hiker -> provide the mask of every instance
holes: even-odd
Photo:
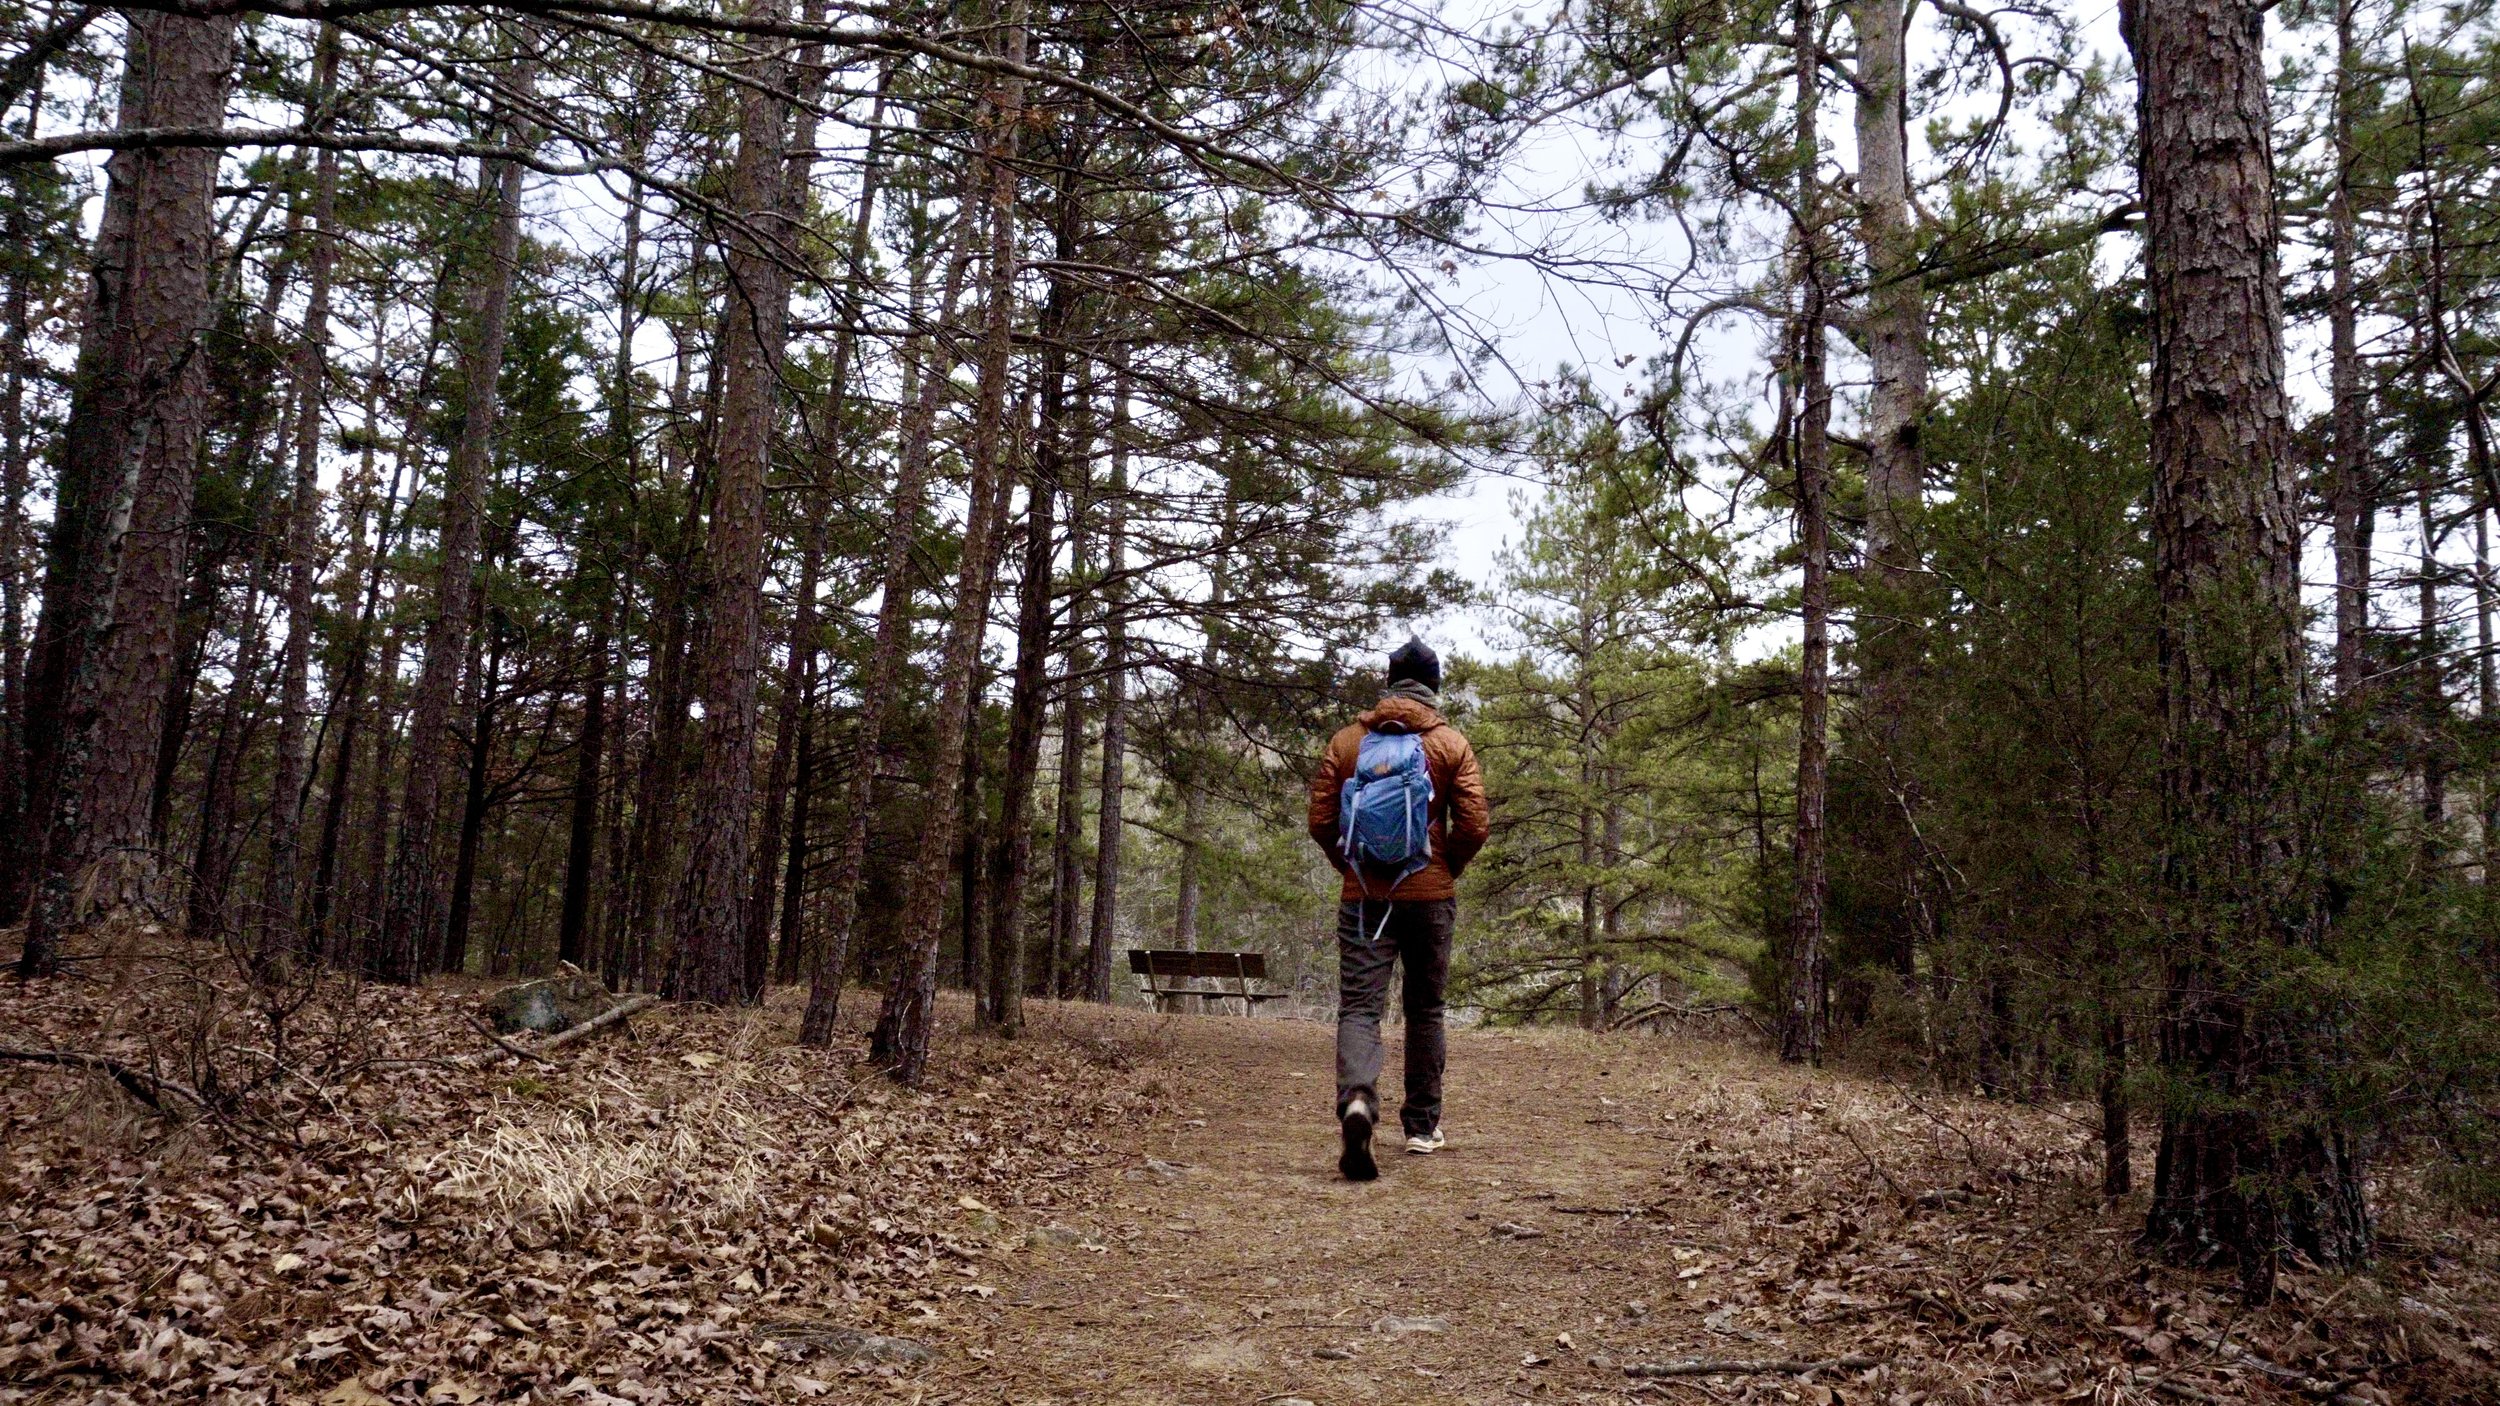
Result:
[[[1439,714],[1440,663],[1432,649],[1413,637],[1389,656],[1386,691],[1373,708],[1334,735],[1311,786],[1307,827],[1343,877],[1338,922],[1340,974],[1336,1106],[1343,1142],[1339,1170],[1351,1180],[1368,1181],[1379,1175],[1370,1144],[1379,1113],[1380,1030],[1392,965],[1404,962],[1405,1094],[1400,1116],[1409,1154],[1429,1154],[1442,1148],[1442,1085],[1446,1054],[1444,995],[1456,916],[1455,881],[1486,841],[1490,823],[1481,773],[1470,743]]]

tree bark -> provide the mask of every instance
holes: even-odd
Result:
[[[2327,1036],[2256,1007],[2258,982],[2286,943],[2308,940],[2322,923],[2319,905],[2300,886],[2291,771],[2303,693],[2297,492],[2291,467],[2263,12],[2258,0],[2130,0],[2120,15],[2139,73],[2139,155],[2151,310],[2153,513],[2162,742],[2162,919],[2169,932],[2158,1057],[2174,1091],[2165,1100],[2147,1241],[2194,1261],[2232,1254],[2252,1299],[2270,1296],[2279,1250],[2292,1244],[2321,1263],[2348,1263],[2368,1247],[2357,1157],[2332,1128],[2310,1121],[2269,1090]]]
[[[266,541],[256,545],[236,626],[237,641],[228,684],[218,708],[217,724],[202,787],[185,914],[185,932],[198,939],[220,941],[231,935],[231,901],[234,872],[242,850],[238,798],[241,774],[259,715],[251,700],[260,697],[265,634],[261,608],[267,589],[272,554]]]
[[[307,261],[307,305],[293,370],[297,398],[292,491],[286,522],[287,573],[283,607],[288,630],[279,665],[279,727],[269,815],[269,854],[255,926],[261,961],[297,949],[304,779],[311,760],[304,754],[310,734],[309,680],[321,506],[319,463],[326,398],[328,321],[337,248],[338,153],[324,149],[316,159],[311,207],[312,235]],[[333,104],[340,58],[338,31],[323,25],[305,121],[308,130],[324,130]]]
[[[1597,875],[1599,854],[1596,792],[1598,788],[1597,713],[1593,676],[1596,665],[1594,619],[1585,599],[1579,602],[1576,676],[1572,706],[1576,715],[1579,762],[1577,810],[1577,860],[1581,875],[1577,941],[1579,1026],[1587,1032],[1602,1028],[1601,955],[1598,948],[1599,913],[1603,898]]]
[[[1104,551],[1105,613],[1102,743],[1093,900],[1088,951],[1086,993],[1088,1000],[1107,1004],[1112,998],[1112,955],[1116,938],[1123,841],[1126,749],[1127,623],[1125,569],[1131,376],[1125,348],[1115,352],[1113,405],[1109,420],[1110,473],[1108,487],[1109,513]]]
[[[593,667],[582,688],[582,720],[576,739],[575,771],[571,787],[565,879],[560,908],[558,959],[586,969],[591,965],[591,897],[596,877],[596,846],[602,773],[606,744],[606,700],[610,677],[610,603],[600,601],[590,648]]]
[[[558,959],[589,970],[606,958],[610,982],[616,980],[604,879],[613,869],[601,861],[598,840],[611,751],[610,689],[616,702],[613,731],[623,731],[626,669],[620,644],[631,632],[629,574],[637,536],[599,571],[592,651],[595,669],[584,687],[569,819],[566,877],[559,918]],[[609,377],[604,466],[614,477],[614,486],[629,494],[640,490],[634,344],[642,320],[640,274],[643,188],[638,180],[628,183],[616,289],[617,343]],[[647,153],[647,124],[638,108],[628,120],[628,160],[639,167]]]
[[[783,251],[791,241],[786,206],[787,62],[771,48],[743,66],[757,82],[740,90],[741,129],[730,193],[737,222],[724,232],[730,299],[721,352],[722,392],[714,499],[705,534],[704,604],[692,657],[703,714],[689,816],[689,848],[673,915],[673,956],[665,993],[673,999],[730,1006],[749,997],[744,951],[753,858],[753,821],[762,639],[762,589],[769,554],[766,490],[788,316],[789,282]],[[785,12],[778,0],[768,0],[761,8],[775,17]]]
[[[1920,862],[1909,818],[1921,805],[1917,770],[1901,761],[1902,727],[1924,650],[1916,628],[1922,556],[1914,533],[1924,485],[1923,423],[1928,395],[1926,297],[1913,218],[1906,136],[1908,6],[1901,0],[1852,0],[1851,21],[1857,38],[1855,115],[1859,231],[1869,282],[1861,331],[1871,374],[1866,406],[1866,525],[1853,641],[1860,683],[1851,753],[1876,801],[1853,816],[1859,832],[1851,841],[1870,873],[1886,876],[1863,895],[1864,919],[1895,970],[1913,970],[1921,928]]]
[[[775,912],[775,879],[788,871],[803,879],[804,863],[792,872],[784,851],[785,817],[803,852],[807,795],[791,790],[792,773],[808,771],[803,754],[812,733],[811,707],[821,642],[817,604],[831,514],[824,485],[841,479],[849,470],[838,447],[817,470],[817,483],[801,490],[804,544],[780,684],[774,746],[764,795],[762,835],[756,851],[747,943],[747,979],[753,996],[761,998],[768,973]],[[885,84],[890,81],[890,66],[881,78],[862,167],[861,190],[853,218],[828,389],[821,441],[839,447],[847,442],[842,432],[861,310],[860,291],[879,186]],[[827,78],[818,45],[801,55],[802,94],[783,199],[783,211],[795,230],[804,219],[817,137],[813,105]],[[785,896],[783,930],[795,938],[802,893],[794,878]],[[796,979],[796,952],[782,959],[783,980]]]
[[[4,326],[0,326],[0,924],[13,924],[24,911],[28,887],[28,859],[22,839],[28,832],[26,727],[28,723],[25,579],[22,567],[30,525],[25,513],[32,447],[25,415],[33,309],[28,269],[18,265],[8,274]],[[13,248],[30,247],[36,234],[24,202],[11,201],[0,212],[0,239]],[[29,98],[25,136],[34,136],[42,100],[40,78]]]
[[[2376,516],[2375,487],[2368,458],[2367,410],[2358,340],[2359,294],[2357,279],[2359,224],[2353,193],[2357,152],[2355,133],[2361,58],[2354,31],[2357,0],[2338,0],[2336,11],[2336,71],[2331,114],[2336,179],[2329,200],[2330,260],[2329,305],[2332,487],[2330,493],[2332,551],[2335,571],[2335,677],[2338,697],[2349,703],[2359,699],[2366,685],[2366,647],[2371,589],[2371,526]]]
[[[37,977],[57,970],[63,937],[92,919],[154,903],[159,876],[149,827],[154,769],[197,466],[207,372],[199,341],[210,314],[217,151],[164,149],[118,152],[110,159],[86,325],[61,454],[28,728],[34,818],[42,825],[32,908],[19,961],[20,974]],[[129,16],[119,122],[124,129],[221,123],[232,69],[236,19],[135,12]]]
[[[451,709],[458,676],[467,654],[488,480],[499,405],[498,386],[506,343],[508,316],[519,256],[523,170],[517,162],[492,162],[495,211],[489,238],[490,255],[474,286],[474,336],[464,350],[465,408],[462,430],[445,473],[436,583],[409,728],[409,753],[374,974],[389,983],[413,985],[422,978],[426,958],[441,936],[445,880],[436,851],[443,774],[452,757]]]
[[[982,795],[984,774],[980,699],[986,695],[986,672],[976,663],[971,692],[973,707],[967,712],[957,802],[959,816],[960,853],[952,869],[959,886],[956,914],[959,941],[961,985],[974,999],[978,1022],[986,993],[985,939],[987,914],[984,899],[990,837],[986,809]],[[1002,499],[1011,493],[1012,479],[1002,471],[1000,478]],[[1004,534],[1008,516],[1003,509],[997,516],[998,532]]]
[[[804,901],[816,770],[815,732],[817,675],[812,663],[800,682],[802,693],[798,715],[789,827],[782,857],[783,866],[776,979],[787,986],[801,980],[806,942]]]
[[[2474,513],[2475,549],[2475,593],[2478,654],[2476,672],[2479,719],[2500,719],[2500,659],[2495,658],[2495,588],[2490,551],[2490,505],[2478,505]],[[2500,859],[2500,792],[2491,763],[2486,759],[2479,780],[2478,830],[2482,882],[2488,887],[2500,876],[2494,862]]]
[[[1790,940],[1784,963],[1781,1057],[1791,1062],[1819,1062],[1829,1029],[1828,960],[1825,950],[1826,848],[1824,816],[1828,787],[1830,556],[1828,498],[1830,395],[1826,366],[1826,268],[1817,136],[1820,57],[1812,0],[1794,0],[1797,65],[1797,216],[1799,315],[1792,330],[1796,403],[1792,458],[1802,564],[1799,732],[1794,840],[1795,893]]]
[[[2416,587],[2416,659],[2413,669],[2413,726],[2422,854],[2434,866],[2444,862],[2448,764],[2447,703],[2439,628],[2440,622],[2438,543],[2441,535],[2435,512],[2436,489],[2424,464],[2416,470],[2416,498],[2419,553]]]
[[[1906,144],[1907,12],[1902,0],[1853,0],[1853,23],[1858,39],[1855,127],[1861,228],[1870,282],[1864,326],[1871,376],[1865,429],[1868,445],[1866,556],[1888,601],[1911,586],[1920,560],[1909,521],[1923,491],[1924,465],[1920,428],[1928,392],[1924,289],[1912,220]],[[1902,664],[1905,650],[1882,648],[1884,637],[1899,633],[1899,621],[1874,620],[1859,624],[1860,646],[1886,665]],[[1868,681],[1870,689],[1898,683],[1888,674]]]
[[[1072,591],[1067,609],[1052,854],[1053,864],[1049,952],[1046,959],[1045,988],[1052,999],[1066,999],[1071,993],[1071,956],[1077,943],[1084,868],[1079,850],[1084,808],[1085,760],[1089,749],[1084,687],[1087,600],[1081,584],[1086,578],[1091,551],[1088,530],[1091,511],[1092,450],[1090,443],[1069,462],[1068,504],[1070,572],[1081,585]],[[1077,414],[1080,420],[1090,424],[1091,377],[1080,367]]]
[[[1077,321],[1083,290],[1063,276],[1054,275],[1040,322],[1039,423],[1029,457],[1025,546],[1019,595],[1017,641],[1001,791],[1000,834],[994,848],[987,930],[990,967],[986,1012],[990,1026],[1009,1039],[1020,1034],[1027,962],[1023,908],[1033,846],[1031,810],[1047,718],[1047,669],[1052,642],[1056,512],[1071,436],[1079,432],[1069,418],[1067,341]],[[1085,216],[1076,191],[1078,157],[1063,151],[1054,205],[1054,259],[1063,263],[1080,257]]]
[[[1200,939],[1205,835],[1204,798],[1210,761],[1206,747],[1194,739],[1185,746],[1185,758],[1172,780],[1181,793],[1183,837],[1175,887],[1174,947],[1184,951],[1198,951]],[[1209,602],[1200,622],[1202,636],[1200,668],[1211,688],[1222,660],[1223,616],[1230,590],[1227,551],[1237,524],[1237,499],[1228,482],[1221,521],[1219,545],[1209,564]]]
[[[936,685],[930,801],[908,885],[902,923],[904,958],[879,1021],[878,1057],[906,1087],[920,1084],[929,1057],[947,870],[959,821],[949,780],[961,765],[967,720],[976,702],[972,688],[981,639],[986,629],[1003,495],[996,490],[1004,445],[1015,296],[1016,143],[1023,120],[1024,82],[1010,73],[997,79],[985,118],[989,258],[985,332],[977,381],[961,571]],[[1010,65],[1021,69],[1025,56],[1024,0],[1007,0],[1001,46]]]
[[[341,709],[311,904],[312,935],[334,963],[362,967],[371,957],[369,934],[356,925],[372,889],[351,879],[341,891],[337,875],[351,863],[342,852],[343,827],[352,799],[356,743],[366,708],[369,679],[372,715],[376,720],[373,802],[356,843],[381,848],[388,833],[384,781],[391,742],[389,701],[395,683],[397,635],[386,625],[380,628],[386,651],[379,669],[371,668],[383,586],[389,570],[394,532],[406,534],[406,519],[396,512],[403,481],[409,479],[419,428],[420,407],[430,399],[436,353],[443,332],[442,283],[438,282],[410,407],[405,411],[388,487],[381,500],[371,552],[361,563],[363,598],[340,677],[332,687],[333,703]],[[334,910],[350,915],[350,941],[338,941],[332,926]],[[377,289],[375,320],[381,326],[383,301]]]
[[[489,772],[497,710],[497,693],[505,644],[502,623],[486,624],[483,610],[473,626],[468,690],[465,783],[439,970],[458,975],[467,969],[477,867],[489,798]],[[487,642],[481,650],[479,636],[482,630]]]
[[[274,390],[268,378],[255,374],[241,388],[236,407],[237,425],[226,454],[225,477],[250,483],[246,522],[222,538],[248,544],[247,584],[236,623],[230,685],[220,702],[201,792],[186,901],[186,931],[221,940],[231,934],[232,883],[246,837],[239,821],[241,776],[258,723],[262,657],[268,641],[262,613],[281,542],[258,528],[272,517],[277,489],[275,470],[260,460]],[[193,719],[195,693],[224,602],[223,551],[194,556],[176,623],[176,664],[165,691],[165,718],[157,748],[150,832],[161,844],[168,833],[176,778]],[[290,285],[305,211],[301,203],[289,204],[280,256],[269,271],[244,350],[256,360],[278,345],[278,312]],[[291,435],[292,406],[280,413],[270,461],[278,460]]]
[[[953,364],[946,335],[939,330],[921,339],[906,423],[901,428],[897,472],[886,522],[878,617],[868,665],[860,681],[855,764],[847,786],[844,831],[825,890],[829,902],[822,937],[810,961],[810,998],[802,1022],[800,1044],[818,1048],[830,1046],[847,969],[883,745],[885,720],[892,703],[908,633],[908,610],[913,587],[912,549],[935,460],[931,438]],[[932,324],[937,330],[951,326],[975,247],[975,222],[959,215]],[[979,193],[978,167],[966,166],[959,209],[971,210]]]
[[[677,802],[686,749],[691,579],[708,488],[715,379],[705,393],[690,452],[672,451],[664,471],[672,487],[679,483],[675,459],[685,457],[684,502],[676,537],[662,557],[646,632],[652,650],[646,689],[647,733],[637,779],[629,846],[632,856],[626,935],[628,978],[633,984],[648,986],[674,887],[671,876],[680,825]],[[682,423],[686,417],[694,333],[680,325],[671,329],[680,351],[671,396],[671,415]]]

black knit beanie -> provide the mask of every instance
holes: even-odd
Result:
[[[1414,681],[1435,692],[1439,691],[1442,677],[1440,661],[1433,650],[1416,637],[1412,637],[1388,656],[1387,682],[1392,685],[1402,681]]]

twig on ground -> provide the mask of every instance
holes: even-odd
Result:
[[[1701,1360],[1626,1364],[1623,1369],[1625,1376],[1636,1379],[1648,1379],[1732,1375],[1802,1375],[1833,1370],[1863,1370],[1885,1364],[1890,1359],[1855,1354],[1820,1360],[1795,1360],[1789,1359],[1746,1361]]]
[[[189,1087],[105,1056],[78,1051],[23,1048],[0,1046],[0,1060],[85,1070],[105,1074],[136,1100],[160,1112],[171,1113],[159,1096],[168,1092],[188,1102],[194,1112],[205,1113],[210,1109],[209,1101]]]
[[[1743,1014],[1740,1006],[1734,1003],[1719,1004],[1704,1006],[1685,1006],[1661,1002],[1619,1017],[1609,1028],[1613,1030],[1621,1030],[1670,1018],[1697,1018],[1710,1015],[1728,1013]]]
[[[1933,1110],[1915,1096],[1907,1087],[1896,1083],[1891,1086],[1912,1109],[1937,1125],[1953,1133],[1962,1143],[1967,1157],[1972,1165],[1991,1177],[1997,1174],[1998,1168],[1992,1159],[1983,1152],[1974,1136],[1967,1130]]]
[[[628,1016],[658,1004],[660,997],[646,995],[629,999],[591,1019],[551,1037],[538,1047],[538,1052],[543,1055],[561,1047],[577,1042],[598,1031],[623,1022]]]
[[[513,1043],[499,1034],[484,1020],[473,1015],[470,1020],[472,1027],[504,1053],[543,1065],[553,1064],[544,1055]],[[491,1056],[481,1055],[474,1057],[482,1060]]]
[[[1846,1121],[1836,1123],[1843,1136],[1859,1154],[1869,1168],[1890,1188],[1894,1195],[1905,1203],[1912,1202],[1911,1196],[1860,1140],[1854,1127]]]

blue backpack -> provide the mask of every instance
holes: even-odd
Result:
[[[1341,852],[1367,892],[1370,874],[1388,874],[1388,889],[1427,866],[1431,857],[1430,808],[1434,793],[1426,753],[1419,734],[1370,732],[1361,739],[1353,772],[1342,784],[1339,817]]]

